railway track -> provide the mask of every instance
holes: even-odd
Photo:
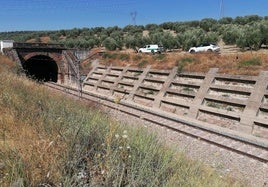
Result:
[[[141,119],[177,132],[206,142],[228,150],[264,163],[268,163],[268,142],[265,140],[263,140],[246,136],[240,136],[236,134],[229,132],[223,131],[208,127],[204,126],[200,126],[198,123],[186,121],[186,120],[167,114],[162,111],[154,110],[145,107],[141,107],[134,103],[128,102],[121,100],[115,103],[114,99],[103,96],[96,93],[86,92],[84,91],[82,92],[75,88],[53,83],[44,83],[48,87],[62,92],[83,99],[92,101],[114,110],[116,110]]]

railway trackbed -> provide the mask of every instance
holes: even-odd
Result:
[[[79,92],[78,89],[59,84],[51,83],[45,83],[45,85],[51,88],[76,97],[80,97],[82,99],[89,100],[95,102],[111,109],[113,109],[135,117],[169,129],[169,130],[177,132],[208,143],[216,146],[236,153],[253,159],[264,163],[268,163],[268,141],[253,137],[249,136],[238,135],[237,133],[233,133],[230,131],[224,131],[220,128],[214,128],[198,124],[198,122],[188,121],[186,119],[171,115],[159,110],[153,110],[150,108],[142,107],[134,103],[127,101],[121,100],[115,103],[114,99],[95,93],[83,91],[84,92]]]

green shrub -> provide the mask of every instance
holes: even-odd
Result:
[[[104,39],[103,42],[103,46],[109,50],[113,51],[114,49],[115,51],[118,46],[118,43],[114,38],[108,37]]]
[[[156,60],[162,60],[167,56],[164,54],[157,54],[153,56],[153,59]]]
[[[119,59],[122,60],[129,60],[130,58],[129,54],[119,54]]]
[[[190,63],[195,61],[195,59],[191,57],[185,57],[180,60],[182,64],[183,63]]]
[[[240,68],[254,66],[258,66],[262,65],[262,63],[260,59],[258,58],[250,58],[252,59],[243,60],[239,62],[238,67]]]
[[[145,60],[141,61],[140,64],[139,62],[137,66],[139,67],[137,68],[143,68],[147,63],[148,65],[148,61]]]
[[[114,53],[104,53],[103,56],[103,58],[108,59],[113,59],[113,60],[117,58],[118,54]]]
[[[140,55],[135,55],[133,58],[134,61],[138,61],[142,59],[143,57]]]
[[[183,69],[187,63],[191,63],[195,61],[195,59],[190,57],[185,57],[181,59],[176,61],[176,62],[178,68],[177,72],[180,73],[184,70]]]

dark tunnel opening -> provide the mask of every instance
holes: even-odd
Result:
[[[58,68],[56,62],[51,58],[47,56],[43,55],[38,55],[30,58],[24,63],[23,67],[26,73],[26,76],[34,79],[39,81],[43,81],[45,82],[50,81],[57,82],[58,76]]]

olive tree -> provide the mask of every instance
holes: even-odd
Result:
[[[107,37],[102,43],[103,46],[109,50],[116,50],[117,48],[117,43],[115,39],[110,37]]]
[[[268,45],[268,20],[265,20],[261,22],[259,27],[260,31],[261,39],[261,44],[259,45],[265,44],[263,45]]]
[[[240,36],[241,32],[241,27],[240,27],[236,25],[228,25],[227,28],[226,26],[222,35],[222,38],[225,44],[229,45],[233,45],[236,44],[237,40]]]
[[[216,23],[217,25],[217,20],[210,18],[205,18],[207,19],[202,19],[200,22],[200,29],[201,27],[204,31],[208,32],[211,31],[211,30]]]
[[[149,33],[150,43],[159,44],[161,41],[162,37],[162,33],[160,32],[151,32]]]
[[[126,34],[131,34],[142,33],[144,29],[144,26],[129,25],[128,25],[123,28],[123,32],[128,33]]]
[[[183,33],[179,33],[177,37],[181,43],[181,46],[183,50],[188,50],[190,47],[195,46],[204,41],[205,33],[202,29],[193,29],[191,30],[187,30],[187,31]]]
[[[156,24],[147,24],[145,27],[146,30],[153,31],[160,29],[162,29]]]
[[[136,50],[141,47],[144,43],[143,42],[143,38],[141,33],[137,33],[133,35],[129,34],[127,36],[126,35],[124,41],[126,49],[127,48],[128,48]]]
[[[219,25],[220,24],[231,24],[233,22],[233,18],[231,17],[224,17],[218,20]]]
[[[259,30],[257,25],[253,26],[255,27],[249,26],[248,25],[241,29],[239,40],[238,38],[237,42],[237,46],[238,46],[244,49],[247,48],[253,49],[256,50],[260,48],[261,42],[261,37],[260,28]]]
[[[122,30],[118,30],[113,32],[110,34],[110,37],[114,39],[116,42],[116,44],[117,48],[122,49],[122,48],[124,44],[124,34]]]
[[[170,49],[179,48],[179,46],[177,42],[176,41],[175,37],[169,32],[165,32],[161,37],[160,42],[164,47],[166,49]]]

